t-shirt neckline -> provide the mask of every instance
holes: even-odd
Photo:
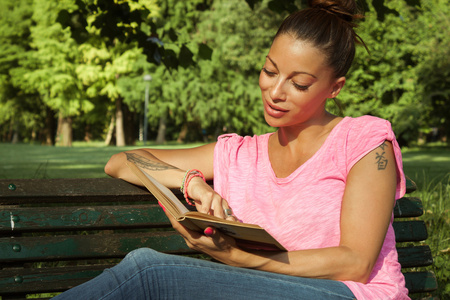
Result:
[[[268,143],[270,136],[276,132],[271,133],[266,136],[264,147],[264,157],[268,171],[272,180],[279,184],[284,184],[289,182],[295,178],[307,165],[311,164],[311,161],[315,160],[328,146],[328,145],[333,138],[340,127],[342,127],[343,123],[351,118],[346,116],[335,125],[323,143],[320,147],[309,159],[290,174],[286,177],[278,178],[273,170],[269,157],[268,148]]]

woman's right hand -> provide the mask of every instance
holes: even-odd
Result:
[[[228,202],[212,189],[210,185],[209,185],[199,177],[195,177],[191,179],[187,188],[187,193],[189,196],[189,198],[193,200],[198,211],[202,213],[213,215],[217,217],[232,221],[238,221],[233,215],[228,215],[224,212],[231,209],[228,204]]]

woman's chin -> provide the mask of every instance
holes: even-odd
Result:
[[[275,118],[271,116],[266,113],[264,113],[264,117],[267,124],[270,126],[275,128],[282,127],[285,125],[282,119],[278,118]]]

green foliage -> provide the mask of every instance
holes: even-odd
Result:
[[[2,6],[0,28],[0,139],[10,141],[14,132],[20,132],[25,140],[42,139],[57,115],[72,116],[75,129],[97,128],[94,138],[103,138],[115,109],[115,99],[121,99],[132,116],[127,123],[136,123],[143,110],[145,83],[142,77],[151,73],[149,119],[151,133],[157,132],[160,118],[166,118],[169,125],[169,139],[176,139],[185,127],[193,139],[203,138],[203,130],[212,138],[224,129],[242,134],[257,134],[272,130],[264,123],[258,85],[258,75],[277,27],[288,13],[306,4],[304,0],[191,0],[187,1],[165,0],[26,0],[22,1],[0,0]],[[446,136],[450,129],[449,111],[450,29],[448,0],[412,0],[372,1],[366,0],[361,3],[366,9],[366,17],[357,31],[370,48],[370,55],[360,46],[355,61],[339,100],[343,105],[342,114],[353,116],[371,114],[390,120],[401,143],[406,144],[416,141],[418,136],[428,133],[433,126]],[[330,102],[330,109],[337,111]]]
[[[340,96],[340,100],[344,103],[344,114],[355,116],[367,114],[375,115],[390,120],[399,139],[404,144],[416,140],[421,129],[436,127],[448,132],[448,115],[444,115],[448,108],[449,91],[449,81],[448,77],[450,32],[449,25],[449,0],[420,1],[417,6],[409,6],[407,2],[402,0],[396,0],[383,3],[389,8],[380,19],[380,8],[377,9],[369,3],[369,10],[360,30],[360,34],[370,50],[369,54],[361,46],[358,52],[352,69],[349,74],[346,86]]]
[[[7,136],[11,140],[10,128],[17,128],[21,126],[28,128],[32,128],[28,126],[39,126],[42,121],[38,116],[33,116],[29,114],[30,108],[34,106],[32,101],[36,101],[35,95],[30,94],[26,91],[17,89],[14,84],[11,78],[10,72],[14,70],[25,57],[29,48],[28,44],[30,39],[30,27],[33,23],[31,17],[33,12],[32,7],[32,0],[26,1],[1,0],[0,4],[2,8],[0,11],[0,129],[0,136]],[[24,115],[27,115],[27,121],[31,121],[32,124],[25,121]]]
[[[257,82],[260,69],[271,42],[275,29],[282,17],[267,9],[267,4],[257,5],[253,12],[244,1],[234,0],[232,1],[215,1],[210,10],[202,11],[200,20],[196,15],[191,15],[191,25],[184,25],[185,30],[192,30],[189,34],[189,40],[200,45],[204,43],[213,49],[210,60],[205,60],[202,56],[202,48],[192,48],[193,59],[198,63],[188,68],[179,68],[170,72],[155,72],[163,75],[163,80],[152,82],[152,89],[155,91],[151,97],[153,106],[159,109],[151,112],[154,122],[158,113],[168,112],[172,124],[187,124],[199,131],[203,127],[211,136],[226,130],[244,134],[261,133],[269,130],[264,121],[260,101],[260,94]],[[175,5],[173,15],[179,15],[177,9],[184,10],[183,5]],[[162,40],[168,45],[176,47],[168,41]]]
[[[27,57],[21,62],[21,66],[11,71],[12,79],[22,89],[37,93],[47,106],[55,110],[58,110],[67,116],[77,114],[80,110],[80,89],[75,72],[77,49],[76,45],[70,36],[70,31],[63,29],[59,23],[55,23],[58,11],[63,7],[70,6],[70,1],[48,1],[34,0],[34,12],[32,18],[35,24],[31,29],[31,44],[33,50],[27,52]]]

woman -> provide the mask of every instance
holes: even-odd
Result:
[[[358,37],[353,30],[356,4],[352,1],[311,1],[310,7],[288,17],[277,32],[259,78],[266,123],[279,129],[274,133],[250,137],[242,137],[234,134],[221,136],[216,143],[185,150],[164,150],[142,149],[114,155],[105,167],[106,174],[140,184],[124,163],[127,159],[132,160],[169,188],[182,187],[189,202],[193,202],[198,211],[222,217],[260,225],[268,231],[286,248],[287,252],[249,250],[238,247],[233,239],[209,227],[203,234],[188,230],[168,215],[174,228],[182,235],[190,247],[210,255],[223,264],[161,254],[149,249],[141,249],[131,252],[120,264],[91,281],[64,293],[60,297],[83,297],[93,299],[148,299],[171,298],[220,299],[409,299],[398,261],[392,224],[392,208],[405,191],[400,150],[388,122],[374,117],[340,118],[324,110],[327,99],[336,97],[345,84],[345,76],[352,62]],[[214,191],[205,183],[204,179],[214,179]]]

